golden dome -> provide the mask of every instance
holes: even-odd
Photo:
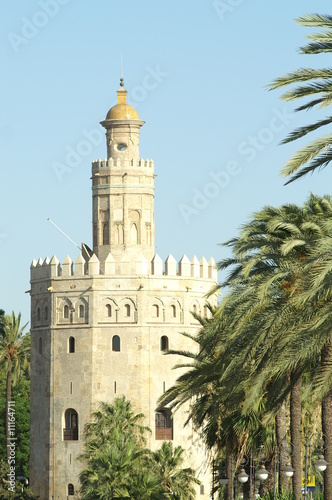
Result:
[[[138,120],[139,116],[136,110],[131,106],[127,102],[127,89],[122,88],[123,84],[123,78],[120,84],[121,88],[117,91],[118,97],[118,103],[109,110],[106,117],[106,120],[121,119],[131,119]]]

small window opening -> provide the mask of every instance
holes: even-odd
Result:
[[[174,317],[175,319],[176,315],[176,306],[174,305],[171,306],[171,311],[172,317]]]
[[[41,317],[41,312],[39,306],[37,309],[37,321],[40,321]]]
[[[69,339],[69,353],[75,353],[75,338],[71,336]]]
[[[169,346],[169,341],[167,336],[163,336],[161,337],[160,346],[160,350],[163,351],[168,350]]]
[[[69,309],[68,305],[65,305],[64,307],[63,314],[65,319],[68,319],[69,317]]]
[[[74,494],[74,488],[73,484],[69,483],[71,484],[68,484],[68,494],[69,496],[73,496]]]
[[[125,307],[125,313],[127,317],[130,317],[130,305],[126,304]]]
[[[38,350],[39,354],[42,354],[42,339],[43,338],[39,337],[39,341]]]
[[[116,352],[120,352],[120,337],[118,335],[114,335],[112,339],[112,350]]]
[[[79,316],[80,318],[84,318],[85,313],[85,309],[84,305],[80,305],[79,308]]]
[[[155,317],[159,317],[159,306],[155,304],[152,307],[152,316]]]
[[[107,304],[106,307],[107,312],[107,316],[110,317],[112,316],[112,309],[110,304]]]

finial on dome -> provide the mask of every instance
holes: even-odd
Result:
[[[123,87],[124,85],[123,71],[122,56],[122,51],[121,53],[121,71],[120,86]]]

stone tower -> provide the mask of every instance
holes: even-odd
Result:
[[[185,256],[177,263],[170,254],[164,263],[154,250],[154,164],[152,160],[139,160],[139,132],[143,124],[134,108],[126,103],[127,93],[121,80],[117,104],[111,108],[102,124],[106,128],[107,159],[94,161],[92,167],[93,252],[80,254],[74,263],[68,255],[60,265],[56,257],[33,261],[31,267],[31,423],[30,484],[41,500],[79,498],[79,473],[82,467],[76,458],[82,450],[84,425],[102,400],[110,402],[117,396],[124,395],[131,400],[136,410],[144,413],[147,425],[153,430],[149,440],[150,449],[157,449],[164,440],[172,440],[186,449],[188,464],[195,468],[203,486],[197,488],[197,499],[209,498],[211,476],[203,447],[188,427],[183,427],[186,416],[186,408],[181,408],[172,419],[168,408],[158,408],[157,401],[161,394],[173,385],[180,372],[171,369],[180,359],[175,356],[163,356],[167,349],[194,350],[193,342],[178,332],[194,333],[200,328],[190,311],[208,315],[205,294],[215,285],[217,278],[214,260],[194,257],[190,260]],[[214,305],[216,298],[210,300]]]

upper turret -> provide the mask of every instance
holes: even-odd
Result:
[[[100,123],[106,128],[107,151],[107,160],[92,162],[93,217],[93,250],[100,260],[102,270],[107,256],[111,252],[115,259],[120,261],[124,253],[129,256],[130,261],[135,262],[137,255],[142,253],[150,262],[154,254],[154,169],[152,161],[139,160],[139,138],[140,128],[144,123],[139,117],[137,111],[127,103],[127,92],[123,85],[123,78],[121,78],[118,93],[118,103],[109,110],[105,120]]]
[[[140,120],[137,111],[127,103],[127,91],[124,87],[123,78],[120,79],[120,88],[117,92],[118,98],[118,103],[109,110],[104,121],[101,122],[101,125],[106,128],[107,148],[107,159],[112,158],[116,160],[119,158],[124,159],[135,160],[139,160],[139,129],[145,122]]]
[[[117,92],[118,98],[118,103],[109,110],[106,117],[106,120],[123,119],[133,119],[138,120],[139,118],[137,111],[131,106],[127,102],[127,90],[122,87],[124,87],[123,78],[120,78],[120,88]]]

